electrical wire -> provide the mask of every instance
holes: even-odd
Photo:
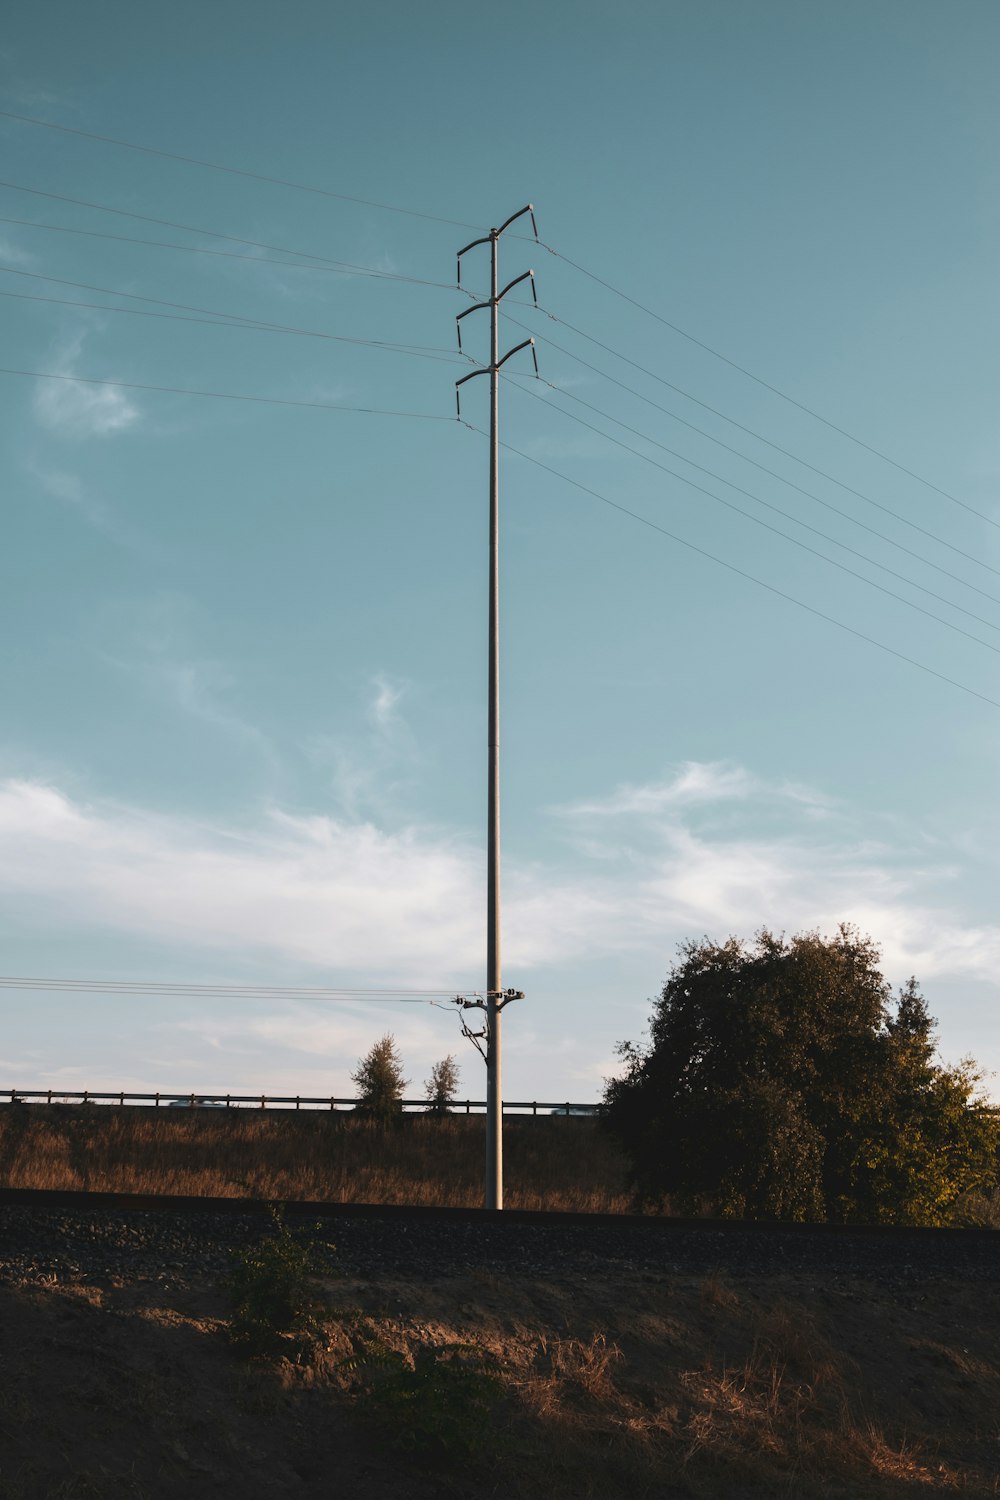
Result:
[[[822,552],[728,500],[636,449],[610,434],[603,432],[599,428],[541,396],[527,387],[516,387],[524,393],[559,411],[569,419],[578,423],[594,433],[648,463],[720,504],[832,566],[955,632],[993,652],[1000,655],[1000,648],[897,593],[891,590]],[[836,545],[842,545],[832,538],[792,516],[758,496],[733,485],[738,492],[795,522]],[[863,554],[857,554],[876,567],[881,566]],[[717,475],[712,475],[724,483],[730,483]]]
[[[316,338],[430,358],[450,363],[465,363],[462,358],[441,347],[397,343],[336,334],[331,332],[269,322],[265,320],[118,290],[35,273],[0,264],[0,272],[30,277],[62,285],[151,303],[176,309],[184,309],[185,313],[155,313],[142,309],[126,308],[54,298],[0,291],[0,295],[87,309],[198,323],[204,325]],[[185,314],[209,314],[204,317]]]
[[[998,529],[1000,522],[937,485],[766,380],[546,242],[535,239],[531,241],[581,274],[768,391],[908,477]],[[482,226],[342,193],[308,184],[176,153],[14,112],[0,110],[0,117],[158,157],[347,202],[474,231],[481,232]]]
[[[1000,625],[970,611],[918,583],[913,579],[879,562],[865,553],[834,537],[758,495],[749,491],[673,449],[570,392],[566,391],[544,379],[540,382],[559,394],[572,400],[644,441],[679,459],[704,474],[760,505],[904,583],[971,617],[990,629],[1000,632]],[[578,421],[586,427],[622,447],[628,452],[647,461],[720,503],[728,506],[755,523],[761,525],[837,567],[844,566],[785,533],[716,495],[665,465],[657,464],[646,455],[606,433],[551,402],[547,402],[569,419]],[[930,612],[875,583],[850,569],[844,570],[906,604],[992,650],[999,649]],[[508,380],[525,379],[532,380],[540,378],[513,374],[502,377]],[[518,386],[525,394],[536,395],[530,388]]]
[[[311,401],[189,388],[183,388],[62,373],[0,367],[0,374],[54,380],[178,395],[230,400],[289,407],[371,414],[439,421],[453,421],[453,417],[439,414]]]
[[[686,340],[865,451],[990,525],[1000,529],[1000,522],[940,487],[808,406],[756,374],[598,275],[544,242],[537,241],[542,248],[580,273],[668,328]]]
[[[32,294],[11,292],[0,289],[0,296],[8,298],[109,313],[191,323],[250,332],[283,333],[331,339],[454,365],[464,362],[458,356],[426,350],[418,346],[407,346],[304,330],[259,325],[249,321],[227,322],[219,319],[190,316],[177,313],[163,313],[144,309],[128,308]]]
[[[618,350],[564,320],[541,306],[538,311],[557,323],[616,357],[705,410],[859,499],[917,531],[937,544],[994,573],[1000,572],[973,554],[967,552],[887,505],[858,490],[723,412],[655,372],[648,369]],[[979,593],[985,592],[964,580],[959,580]],[[996,600],[987,593],[985,597]]]
[[[305,251],[244,238],[209,229],[126,210],[97,202],[49,192],[1,180],[0,187],[60,202],[68,203],[145,222],[263,250],[269,250],[318,262],[315,266],[301,265],[297,262],[283,261],[275,263],[295,269],[332,271],[339,274],[360,275],[374,278],[427,286],[455,293],[456,289],[454,285],[353,264]],[[264,257],[237,257],[256,261]],[[169,246],[194,250],[198,248]],[[139,243],[156,243],[148,241],[135,241]]]
[[[995,708],[1000,709],[1000,702],[921,662],[803,601],[673,532],[658,523],[597,491],[537,458],[522,451],[505,442],[500,442],[504,449],[571,485],[618,512],[801,609],[819,618],[843,631]],[[462,418],[460,424],[481,436],[488,436],[487,432]]]
[[[139,144],[113,137],[59,124],[41,118],[0,110],[0,116],[56,131],[187,164],[343,201],[464,229],[477,229],[477,226],[421,211],[413,210],[260,173],[252,170],[242,169]]]
[[[472,990],[438,989],[389,989],[200,984],[184,982],[118,981],[1,976],[0,990],[43,991],[89,994],[121,994],[171,997],[281,999],[368,1001],[391,1001],[427,1003],[435,999],[478,996],[480,992]]]
[[[122,243],[157,248],[163,248],[187,253],[247,261],[260,265],[276,265],[299,271],[327,272],[333,274],[365,276],[378,279],[399,281],[428,286],[453,292],[457,289],[450,285],[371,268],[365,268],[346,263],[307,264],[301,261],[282,259],[264,255],[247,255],[242,253],[123,235],[118,235],[66,225],[58,225],[0,215],[0,222]],[[102,205],[86,203],[88,207],[100,208],[104,211],[122,213],[126,211],[115,209],[104,209]],[[288,254],[305,254],[306,252],[289,251]],[[85,200],[70,200],[81,204]]]
[[[615,386],[734,456],[744,461],[768,476],[779,481],[784,485],[900,551],[996,604],[1000,604],[1000,597],[982,589],[922,554],[859,519],[846,511],[799,485],[777,471],[771,469],[741,450],[735,448],[707,430],[698,426],[612,375],[607,371],[562,346],[548,336],[535,334],[536,341],[556,350]],[[931,591],[924,589],[930,594],[973,618],[997,628],[980,616]],[[510,323],[528,333],[532,332],[530,326],[505,314]],[[577,400],[568,390],[561,393]],[[803,463],[791,454],[786,454],[797,462]],[[554,314],[548,314],[549,318],[554,318]],[[764,443],[768,440],[760,438]],[[525,303],[529,308],[531,304]],[[688,396],[690,400],[696,399]]]

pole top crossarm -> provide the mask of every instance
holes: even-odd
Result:
[[[533,210],[533,205],[529,203],[524,207],[508,218],[500,227],[492,232],[492,237],[498,237],[504,233],[507,228],[526,214],[530,215],[534,234],[536,241],[538,238],[538,232]]]
[[[509,359],[522,350],[530,347],[532,352],[536,376],[538,372],[537,356],[535,352],[535,342],[534,337],[530,337],[516,346],[509,350],[498,362],[496,366],[498,372]]]
[[[489,244],[496,240],[515,222],[526,214],[530,215],[535,240],[538,241],[538,233],[532,204],[528,204],[511,216],[498,228],[491,229],[489,234],[476,239],[461,248],[457,253],[457,284],[461,289],[461,271],[462,257],[471,250],[479,246]]]

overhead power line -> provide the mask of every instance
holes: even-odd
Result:
[[[995,631],[1000,632],[1000,625],[964,607],[926,587],[907,575],[903,574],[854,547],[812,525],[799,516],[748,490],[722,475],[698,463],[687,455],[674,449],[578,396],[573,392],[565,390],[546,380],[541,380],[543,384],[564,398],[569,399],[642,440],[680,460],[697,471],[711,478],[798,526],[860,559],[877,569],[920,591]],[[685,483],[761,525],[767,525],[758,518],[698,485],[688,478],[665,465],[661,464],[610,434],[601,432],[597,427],[552,402],[547,402],[569,419],[576,421],[613,443]],[[780,531],[775,532],[800,546],[806,545]],[[830,507],[837,513],[849,520],[854,519],[835,507]],[[522,388],[525,393],[541,400],[533,390]],[[834,566],[843,566],[832,559],[825,558]],[[931,614],[930,618],[940,620],[938,616]],[[975,641],[980,639],[975,636],[968,636]],[[509,379],[517,378],[512,375]]]
[[[645,375],[681,395],[698,406],[840,488],[960,556],[992,572],[1000,572],[973,554],[969,553],[889,506],[857,489],[744,424],[662,376],[637,362],[627,355],[564,320],[544,307],[539,307],[538,311],[567,329],[633,367]],[[968,587],[983,595],[983,591],[965,580],[958,579]],[[993,595],[986,593],[985,597],[995,600]],[[562,351],[575,358],[569,351]]]
[[[784,600],[843,631],[995,708],[1000,709],[1000,702],[919,661],[805,602],[666,528],[658,523],[601,493],[546,463],[504,442],[502,447],[587,494],[601,503]],[[488,434],[463,418],[462,424],[482,437]]]
[[[995,603],[1000,604],[1000,597],[979,588],[965,579],[874,527],[860,520],[849,512],[833,504],[758,461],[743,451],[725,442],[720,438],[620,380],[601,367],[596,365],[545,335],[535,335],[536,341],[544,343],[620,389],[732,455],[749,464],[761,472],[851,523],[916,560]],[[926,592],[975,619],[997,628],[980,616],[929,590],[922,589]],[[530,331],[529,326],[512,317],[507,320],[526,331]],[[581,399],[564,388],[561,393],[576,401]],[[913,587],[924,588],[914,582]],[[687,396],[691,401],[696,398]]]
[[[278,326],[257,324],[249,320],[223,321],[221,317],[202,317],[87,302],[76,300],[0,290],[0,296],[8,298],[79,309],[189,323],[241,331],[285,334],[332,339],[352,344],[435,361],[455,364],[464,362],[459,358],[443,351],[437,352],[418,346],[411,346]]]
[[[970,640],[999,655],[1000,648],[880,584],[757,516],[666,465],[661,463],[610,434],[604,432],[593,424],[560,407],[528,388],[518,387],[525,394],[539,400],[608,441],[657,468],[668,475],[747,519],[753,523],[809,553],[823,562],[841,571]],[[691,465],[734,489],[739,493],[799,525],[834,545],[840,546],[877,568],[884,567],[865,554],[858,552],[776,506],[697,464]],[[665,446],[638,432],[637,435],[659,447]],[[908,584],[913,582],[903,575],[892,574]],[[618,420],[601,411],[600,415],[613,422]],[[693,462],[678,455],[685,462]],[[551,389],[558,389],[547,382]],[[631,427],[625,430],[636,432]]]
[[[141,301],[191,314],[205,314],[217,326],[240,327],[401,351],[426,354],[454,361],[455,357],[449,350],[439,347],[397,343],[336,334],[331,332],[278,323],[248,315],[235,314],[217,309],[188,304],[30,271],[0,263],[0,272],[136,301]],[[106,306],[103,311],[135,311]]]
[[[194,166],[297,190],[341,201],[466,229],[477,229],[477,226],[432,214],[338,192],[246,169],[238,168],[64,125],[36,117],[0,110],[0,116],[55,131]]]
[[[998,529],[1000,522],[937,485],[779,388],[638,300],[623,290],[547,244],[540,242],[544,249],[582,274],[718,360],[849,441],[930,490]]]
[[[335,403],[311,401],[189,388],[184,388],[63,373],[0,367],[0,374],[137,390],[177,395],[230,400],[289,407],[371,414],[437,421],[454,421],[453,417],[437,414]]]
[[[77,978],[58,979],[37,977],[0,976],[0,989],[31,991],[39,990],[74,993],[147,995],[151,996],[176,997],[335,1000],[387,1000],[425,1002],[435,999],[451,999],[457,996],[472,997],[482,993],[475,990],[387,988],[377,989],[358,987],[354,988],[202,984],[193,982],[96,980]]]
[[[878,459],[978,518],[1000,530],[999,522],[797,399],[588,268],[546,242],[534,241],[553,256],[692,344]],[[11,111],[0,111],[0,117],[121,148],[211,170],[393,213],[481,232],[482,226],[396,205],[346,194],[318,186],[171,151]]]
[[[329,271],[338,274],[355,275],[428,286],[455,293],[453,285],[337,260],[311,252],[249,239],[213,230],[123,209],[94,201],[43,191],[35,188],[0,180],[0,187],[52,200],[89,208],[99,211],[263,250],[268,250],[317,262],[312,266],[290,261],[272,262],[293,269]],[[186,249],[195,253],[221,253],[190,247],[170,245],[165,248]],[[234,258],[265,261],[264,257],[239,257]],[[92,231],[64,230],[73,233],[96,233]],[[153,244],[157,242],[136,240],[135,243]],[[56,229],[65,226],[38,226]]]

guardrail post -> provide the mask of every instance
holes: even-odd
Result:
[[[52,1091],[50,1088],[47,1092],[47,1103],[51,1105],[52,1099]]]
[[[87,1104],[89,1101],[89,1090],[84,1090],[83,1093],[82,1103]]]
[[[124,1107],[124,1092],[120,1090],[119,1107]]]
[[[261,1106],[262,1110],[266,1108],[266,1102],[265,1097],[262,1093],[261,1100]]]
[[[226,1099],[226,1107],[227,1109],[231,1107],[231,1097],[227,1092]]]
[[[467,1098],[466,1105],[466,1114],[468,1115],[470,1112],[470,1102]]]
[[[159,1108],[160,1102],[160,1095],[158,1090],[155,1095],[155,1107]]]

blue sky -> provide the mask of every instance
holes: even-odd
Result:
[[[996,1007],[1000,592],[998,381],[997,9],[992,4],[552,3],[486,6],[179,4],[167,10],[113,3],[22,8],[4,30],[0,109],[257,174],[245,177],[0,117],[4,369],[2,376],[3,490],[0,930],[4,973],[280,985],[481,987],[484,982],[486,448],[482,435],[454,422],[455,249],[531,200],[545,247],[505,239],[501,275],[534,267],[541,311],[511,301],[502,337],[536,336],[542,384],[514,360],[502,392],[502,459],[504,980],[527,991],[504,1032],[507,1096],[595,1098],[621,1038],[637,1036],[682,939],[856,923],[880,942],[894,984],[916,972],[940,1023],[942,1053],[1000,1069]],[[447,1013],[425,1006],[6,996],[0,1085],[346,1092],[357,1057],[385,1028],[395,1031],[416,1086],[445,1051],[458,1053],[469,1093],[482,1092],[481,1064]],[[470,383],[462,416],[486,425],[485,381]],[[471,321],[465,348],[482,358],[487,330]],[[484,289],[485,262],[468,258],[469,289]]]

